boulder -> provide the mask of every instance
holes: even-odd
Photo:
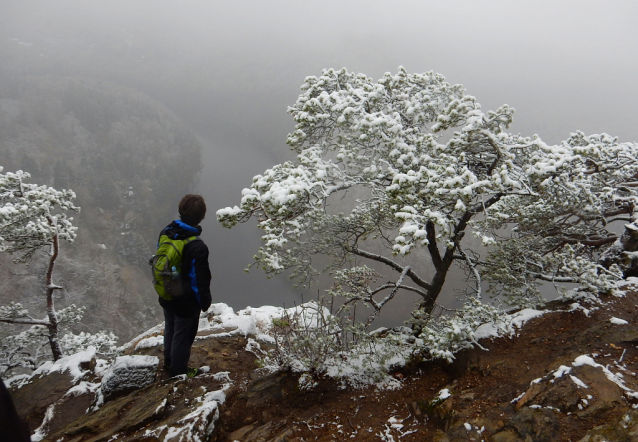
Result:
[[[583,365],[569,368],[565,367],[553,372],[531,385],[525,393],[516,403],[515,408],[520,409],[525,406],[533,405],[553,408],[566,413],[570,412],[577,413],[580,417],[598,416],[602,413],[624,403],[623,391],[616,383],[611,380],[600,366]],[[556,372],[563,372],[560,376]]]
[[[73,387],[83,379],[92,374],[92,370],[95,365],[95,348],[89,346],[89,349],[70,356],[64,357],[55,362],[51,361],[44,364],[35,371],[31,377],[11,387],[10,391],[17,411],[21,418],[26,421],[32,431],[41,426],[48,407],[61,399]]]
[[[622,414],[619,420],[595,428],[589,431],[586,436],[578,442],[603,442],[607,441],[622,442],[631,442],[638,441],[638,410],[631,409]]]
[[[529,436],[529,440],[536,442],[555,442],[558,438],[560,427],[560,423],[554,411],[547,409],[534,408],[524,407],[513,416],[510,421],[510,425],[515,428],[519,435],[526,441]]]
[[[154,382],[156,377],[157,369],[159,362],[159,358],[154,356],[132,355],[134,356],[123,356],[117,357],[109,369],[104,373],[99,391],[97,405],[128,394],[134,391],[144,387]]]

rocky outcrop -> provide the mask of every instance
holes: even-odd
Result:
[[[587,432],[587,435],[578,442],[604,442],[608,441],[623,442],[632,442],[638,440],[638,411],[634,409],[630,409],[625,413],[621,414],[620,418],[603,425],[597,427]]]
[[[257,346],[266,349],[266,343],[257,344],[256,335],[231,327],[213,327],[217,317],[209,316],[211,327],[201,331],[192,350],[191,363],[202,368],[204,373],[190,380],[183,377],[170,378],[161,368],[161,326],[131,342],[126,356],[110,362],[100,360],[94,353],[46,367],[32,377],[11,386],[18,411],[37,429],[34,439],[54,442],[164,440],[224,442],[299,442],[303,440],[412,441],[428,440],[442,442],[476,441],[491,442],[593,442],[638,440],[638,412],[632,408],[638,401],[638,310],[638,293],[620,297],[609,297],[601,305],[554,304],[555,310],[532,320],[514,336],[480,342],[487,351],[478,349],[459,352],[452,364],[422,361],[400,369],[393,376],[402,383],[399,390],[348,390],[336,382],[314,377],[315,388],[301,391],[297,374],[257,369]]]
[[[46,440],[57,441],[73,441],[86,440],[97,441],[120,440],[124,441],[145,440],[163,440],[171,436],[183,440],[207,440],[213,432],[219,415],[219,407],[225,400],[224,392],[232,384],[226,373],[212,375],[204,375],[192,380],[181,377],[171,378],[152,384],[107,403],[90,413],[48,434]]]
[[[90,347],[88,350],[75,355],[63,358],[54,363],[50,362],[43,365],[29,377],[24,376],[15,378],[11,384],[9,384],[16,409],[32,430],[40,427],[44,422],[46,427],[57,423],[52,414],[53,409],[59,409],[72,398],[83,397],[82,392],[90,390],[86,381],[93,378],[93,372],[96,366],[95,349]],[[93,393],[90,401],[78,409],[77,405],[64,407],[65,412],[71,419],[85,413],[94,397]],[[72,402],[77,403],[74,399]]]
[[[202,373],[190,380],[183,376],[171,377],[160,366],[161,345],[163,341],[161,326],[152,329],[127,345],[126,354],[109,361],[98,359],[94,349],[44,365],[33,376],[17,379],[11,386],[11,393],[20,415],[27,420],[34,433],[33,440],[64,442],[69,441],[106,441],[167,440],[200,441],[209,440],[217,432],[221,405],[225,402],[227,391],[255,369],[255,340],[250,342],[238,328],[206,328],[199,334],[191,355],[191,363],[199,367]],[[228,369],[234,372],[232,380]]]

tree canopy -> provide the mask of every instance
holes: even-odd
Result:
[[[543,301],[539,291],[540,282],[575,283],[580,290],[596,292],[613,290],[615,281],[623,276],[622,260],[613,259],[602,265],[601,256],[615,247],[616,254],[623,252],[618,232],[624,222],[634,227],[636,200],[638,146],[604,134],[586,135],[577,131],[560,143],[550,146],[538,136],[526,137],[508,132],[515,110],[507,105],[485,113],[474,96],[467,95],[462,85],[450,85],[437,73],[411,74],[401,67],[396,74],[387,73],[377,82],[362,74],[330,69],[306,78],[296,103],[287,110],[297,125],[286,141],[298,157],[256,175],[251,186],[242,191],[241,204],[217,211],[218,221],[229,228],[254,217],[264,234],[254,262],[270,276],[287,271],[303,285],[323,270],[316,267],[317,255],[329,257],[328,270],[335,272],[336,281],[332,293],[373,306],[375,313],[401,288],[421,295],[420,315],[431,315],[453,263],[463,266],[470,277],[467,294],[478,300],[485,289],[516,306],[535,305]],[[424,249],[434,270],[428,279],[416,273],[409,261],[417,249]],[[361,262],[378,262],[397,275],[391,283],[377,284],[380,275]],[[479,240],[463,240],[469,232]],[[373,298],[385,291],[383,301]]]

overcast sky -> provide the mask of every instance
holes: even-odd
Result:
[[[556,143],[577,129],[589,133],[608,132],[625,141],[638,141],[638,90],[635,79],[638,72],[638,1],[514,1],[481,0],[412,1],[342,0],[337,1],[71,0],[1,0],[0,13],[1,33],[40,46],[53,65],[91,64],[91,50],[111,50],[119,62],[98,70],[112,81],[136,86],[169,106],[199,136],[206,149],[205,170],[197,188],[207,199],[210,214],[205,225],[204,239],[211,245],[218,299],[238,308],[248,305],[291,303],[299,295],[283,280],[267,281],[257,269],[247,277],[241,272],[259,245],[255,225],[243,225],[229,232],[216,225],[213,214],[218,208],[239,203],[242,188],[250,186],[251,177],[276,163],[293,158],[284,144],[293,124],[285,109],[295,101],[305,76],[320,74],[323,68],[348,68],[376,79],[402,65],[410,72],[437,71],[451,83],[462,83],[487,111],[506,103],[517,110],[512,131],[527,135],[538,134],[547,142]],[[68,54],[55,50],[69,41],[87,41],[87,45]],[[147,81],[128,73],[128,69],[146,72]]]

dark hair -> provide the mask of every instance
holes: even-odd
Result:
[[[187,194],[181,200],[178,207],[179,214],[182,221],[187,224],[193,226],[197,226],[204,219],[206,212],[206,205],[204,199],[201,195]]]

